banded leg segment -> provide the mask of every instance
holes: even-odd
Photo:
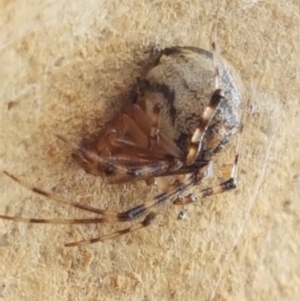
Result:
[[[45,197],[49,200],[55,201],[59,203],[67,205],[87,211],[99,214],[101,214],[100,218],[71,219],[48,219],[26,218],[12,216],[0,215],[1,219],[9,220],[17,222],[32,223],[57,224],[74,224],[111,223],[115,223],[129,221],[133,221],[148,214],[151,209],[155,209],[164,204],[171,197],[182,191],[193,184],[193,180],[188,183],[183,183],[176,181],[171,185],[168,191],[157,195],[154,199],[143,204],[133,207],[126,211],[118,213],[116,212],[95,208],[88,205],[84,205],[76,202],[68,201],[58,197],[54,194],[38,188],[29,186],[24,182],[20,180],[6,171],[4,171],[4,174],[22,186],[35,193]]]
[[[154,116],[152,121],[152,125],[150,135],[151,139],[153,139],[157,142],[158,142],[159,136],[159,128],[161,116],[162,107],[160,104],[156,104],[153,109],[153,112]]]
[[[117,213],[106,210],[99,209],[88,205],[84,205],[78,202],[69,201],[59,197],[52,193],[45,190],[43,190],[34,186],[31,186],[26,183],[18,178],[7,171],[4,170],[3,173],[5,175],[18,184],[26,189],[31,191],[36,194],[40,195],[48,199],[49,200],[58,202],[58,203],[70,206],[81,209],[82,210],[99,214],[104,214],[107,216],[114,215]],[[3,218],[3,216],[0,217]]]
[[[152,223],[156,215],[152,212],[151,212],[146,215],[146,216],[143,221],[142,221],[122,230],[119,230],[103,236],[101,237],[93,238],[65,244],[66,247],[70,247],[81,246],[89,244],[91,244],[104,241],[109,239],[113,239],[129,233],[132,232],[139,230],[148,226]]]
[[[132,221],[149,212],[143,221],[133,225],[125,229],[116,231],[110,234],[101,237],[84,240],[76,242],[64,244],[68,247],[80,246],[88,244],[96,243],[102,241],[119,237],[128,233],[139,230],[150,225],[156,216],[153,212],[149,211],[150,209],[154,209],[158,207],[163,204],[173,196],[185,190],[189,186],[195,184],[195,180],[191,180],[186,183],[176,181],[172,184],[167,192],[162,193],[155,197],[154,201],[151,201],[142,205],[137,206],[128,210],[128,211],[118,214],[118,221]],[[235,157],[234,166],[233,166],[230,179],[214,187],[203,189],[201,192],[200,198],[204,198],[209,196],[215,194],[227,191],[236,188],[236,184],[237,166],[239,156],[237,152]],[[176,199],[173,204],[178,205],[186,205],[192,203],[196,201],[194,194],[189,194],[189,195],[180,199]],[[238,142],[237,150],[239,149],[240,142]],[[242,126],[240,133],[241,135]]]
[[[187,165],[191,165],[195,161],[199,154],[201,150],[202,144],[203,139],[207,129],[216,112],[219,105],[223,98],[220,93],[221,93],[221,89],[217,89],[212,96],[209,104],[205,109],[201,117],[200,123],[196,130],[195,131],[191,139],[187,157],[186,159],[186,163]]]
[[[187,205],[193,203],[199,199],[214,195],[216,194],[225,192],[236,188],[237,185],[236,180],[237,179],[231,178],[230,179],[215,186],[211,187],[201,190],[199,196],[198,194],[197,198],[192,198],[188,196],[181,199],[177,199],[172,203],[175,205]]]
[[[190,204],[194,202],[198,199],[204,198],[216,194],[228,191],[236,188],[237,184],[237,176],[238,166],[239,156],[241,145],[241,140],[243,129],[243,125],[241,125],[239,129],[237,145],[236,146],[236,152],[229,179],[215,186],[206,188],[200,191],[200,193],[197,197],[197,199],[188,197],[185,197],[181,199],[177,199],[172,203],[175,205],[185,205]]]
[[[221,91],[219,83],[219,76],[218,59],[216,47],[216,26],[214,26],[212,33],[212,40],[213,40],[212,44],[213,62],[215,81],[215,90],[208,105],[204,110],[201,117],[200,122],[191,139],[188,154],[186,160],[186,165],[191,165],[196,159],[201,151],[202,143],[204,137],[207,129],[211,121],[216,113],[218,107],[223,98],[221,95]]]

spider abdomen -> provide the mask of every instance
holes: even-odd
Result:
[[[212,53],[202,49],[193,47],[174,47],[163,50],[155,67],[150,70],[139,90],[138,99],[137,103],[145,109],[147,116],[152,116],[153,107],[158,101],[163,108],[161,120],[161,129],[169,134],[183,153],[186,153],[189,146],[189,140],[200,122],[202,113],[204,109],[208,105],[215,90],[215,68]],[[216,152],[227,144],[233,134],[235,133],[240,122],[242,99],[239,89],[231,72],[223,62],[217,62],[219,72],[221,93],[224,97],[208,127],[205,135],[201,154],[209,152]]]

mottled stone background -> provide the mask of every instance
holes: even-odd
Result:
[[[252,113],[246,118],[239,176],[239,186],[236,191],[210,198],[189,207],[186,220],[177,221],[178,207],[164,207],[153,226],[119,239],[80,248],[65,248],[63,243],[96,236],[112,231],[114,226],[68,226],[15,224],[7,221],[0,221],[0,300],[140,300],[223,300],[299,300],[300,296],[300,202],[300,161],[299,156],[300,98],[300,1],[254,1],[249,0],[205,1],[140,1],[136,0],[118,1],[54,1],[14,0],[0,2],[0,169],[4,168],[30,183],[56,193],[65,198],[112,210],[122,210],[151,198],[157,193],[156,188],[149,188],[143,183],[134,183],[127,186],[107,186],[102,180],[85,174],[70,158],[71,149],[56,139],[55,133],[62,134],[74,143],[99,131],[127,99],[137,77],[145,73],[150,46],[158,43],[163,46],[180,45],[198,46],[209,49],[211,29],[214,23],[218,24],[218,44],[221,54],[235,69],[244,84],[244,98],[251,100]],[[21,215],[27,217],[84,217],[93,215],[43,199],[0,175],[0,214]],[[222,156],[225,162],[232,160],[232,147]]]

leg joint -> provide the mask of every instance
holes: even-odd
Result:
[[[223,183],[223,190],[228,190],[235,189],[237,186],[236,179],[232,178],[230,178],[230,179]]]

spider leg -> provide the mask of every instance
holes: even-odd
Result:
[[[106,219],[104,218],[96,218],[76,219],[45,219],[27,218],[12,216],[0,215],[0,219],[8,220],[16,222],[28,223],[49,224],[61,224],[59,225],[66,224],[89,224],[106,223]]]
[[[151,130],[150,135],[151,138],[155,140],[156,144],[158,142],[159,138],[159,128],[161,116],[162,107],[161,105],[157,103],[154,107],[153,110],[154,117],[153,117]]]
[[[215,194],[225,192],[236,188],[237,184],[237,175],[239,156],[241,144],[241,140],[243,129],[243,125],[241,125],[239,129],[238,135],[238,139],[236,147],[236,152],[229,179],[223,182],[218,185],[201,190],[199,196],[198,194],[198,199],[204,198]],[[175,205],[186,205],[194,202],[198,200],[197,199],[188,197],[186,197],[181,199],[177,199],[172,203]]]
[[[110,233],[101,237],[84,240],[79,241],[65,244],[66,247],[72,247],[79,246],[96,243],[98,242],[116,238],[131,232],[139,230],[146,227],[150,225],[154,219],[156,215],[152,212],[151,212],[146,215],[146,217],[142,221],[127,228]]]
[[[101,218],[71,219],[47,219],[27,218],[12,216],[0,215],[0,219],[4,219],[17,222],[32,223],[57,224],[80,224],[103,223],[113,223],[133,220],[147,213],[149,208],[151,207],[152,202],[146,203],[143,205],[137,206],[125,212],[119,213],[96,208],[76,202],[69,201],[59,197],[52,193],[33,186],[29,185],[23,181],[6,171],[2,171],[5,175],[23,187],[50,200],[84,210],[102,215]],[[153,163],[146,165],[134,166],[130,168],[126,167],[126,175],[141,178],[146,178],[149,176],[154,176],[162,171],[173,168],[178,169],[183,164],[178,160],[170,162],[167,161],[163,162]],[[160,195],[156,199],[161,200],[164,196]]]
[[[184,205],[196,202],[196,197],[194,193],[191,193],[185,196],[178,197],[173,203],[175,205]]]
[[[191,139],[189,148],[186,160],[186,165],[191,165],[196,159],[200,152],[202,146],[202,142],[205,134],[210,122],[214,116],[216,112],[218,106],[222,100],[223,98],[220,93],[221,93],[221,89],[217,89],[212,96],[209,105],[205,108],[201,117],[199,125],[196,130],[195,130]]]
[[[126,182],[134,180],[143,179],[151,177],[158,176],[162,173],[166,173],[180,169],[183,164],[181,160],[174,158],[174,160],[158,159],[153,156],[146,154],[148,153],[134,146],[122,145],[122,154],[113,155],[106,157],[102,157],[95,152],[85,147],[75,145],[60,135],[55,135],[61,140],[68,145],[76,149],[72,157],[83,167],[85,171],[94,175],[99,176],[105,175],[109,183],[113,184]],[[123,115],[128,117],[127,121],[131,120],[127,115]]]
[[[140,217],[145,216],[143,221],[122,230],[116,231],[110,234],[97,238],[66,244],[66,246],[77,246],[94,243],[108,239],[115,238],[133,231],[135,231],[147,226],[150,225],[155,216],[152,210],[164,204],[173,196],[183,191],[188,187],[195,184],[195,180],[192,176],[187,182],[181,182],[177,180],[171,185],[167,191],[158,195],[152,200],[140,205],[134,207],[124,212],[118,213],[108,211],[99,209],[73,202],[68,201],[58,198],[53,194],[35,187],[30,187],[20,180],[6,171],[3,173],[19,184],[29,189],[33,192],[54,200],[61,203],[70,205],[74,207],[96,213],[100,213],[103,217],[99,218],[81,219],[54,219],[50,220],[44,219],[30,219],[18,217],[13,217],[0,215],[0,218],[20,222],[36,223],[69,224],[107,223],[123,222],[128,221],[134,221]],[[232,177],[227,181],[215,187],[202,190],[201,197],[206,197],[213,194],[235,188],[236,184],[235,183],[238,159],[238,151],[235,158],[235,163],[232,170]],[[190,200],[182,203],[184,204],[192,202],[193,198],[189,197],[182,200]],[[200,171],[205,172],[205,166],[199,169],[200,174],[199,179],[203,177]],[[176,200],[174,204],[179,204]],[[240,133],[242,130],[241,126]]]
[[[116,130],[122,133],[120,138],[117,133],[117,135],[111,139],[112,144],[118,147],[123,147],[127,145],[131,145],[137,149],[141,149],[149,151],[151,144],[151,140],[156,140],[159,147],[165,151],[164,153],[172,155],[178,158],[182,156],[182,151],[177,147],[176,143],[165,134],[162,133],[159,129],[159,125],[161,116],[161,112],[162,108],[160,104],[156,104],[153,108],[153,118],[150,118],[140,106],[135,104],[129,106],[125,107],[124,111],[122,115],[117,117],[112,123],[122,128]],[[126,138],[122,137],[127,133],[130,137],[126,143]],[[153,154],[153,149],[151,153]]]
[[[18,222],[33,223],[58,224],[80,224],[103,223],[114,223],[134,220],[141,216],[146,215],[149,209],[156,206],[181,189],[180,187],[171,187],[168,192],[160,194],[154,198],[154,200],[147,202],[142,205],[136,206],[124,212],[119,213],[96,208],[76,202],[69,201],[59,197],[54,194],[33,186],[30,186],[23,181],[6,171],[4,171],[4,174],[17,183],[27,189],[35,193],[45,197],[49,200],[51,200],[77,208],[102,215],[102,218],[74,219],[46,219],[26,218],[11,216],[0,215],[0,219],[4,219]],[[142,172],[146,170],[146,175],[152,175],[162,169],[162,165],[158,163],[155,164],[157,165],[149,166],[147,171],[147,166],[143,165],[140,166],[141,170],[137,169],[137,166],[127,170],[127,174],[130,172],[136,176],[138,172]],[[165,162],[166,164],[165,168],[170,168],[170,162]],[[182,162],[178,161],[175,165],[180,164],[175,168],[179,168]],[[151,174],[150,171],[151,167],[153,168]],[[174,161],[172,162],[173,166],[174,169]]]
[[[181,199],[177,199],[172,203],[175,205],[187,205],[193,203],[199,199],[214,195],[216,194],[225,192],[236,188],[237,184],[236,185],[236,180],[235,178],[231,178],[228,180],[223,182],[218,185],[201,190],[199,196],[198,194],[197,199],[188,196]]]
[[[58,203],[67,205],[87,211],[100,214],[110,215],[114,215],[117,213],[109,211],[99,209],[88,205],[84,205],[78,202],[72,202],[56,196],[56,195],[52,193],[36,187],[35,186],[31,186],[26,183],[18,178],[7,171],[4,170],[3,173],[5,175],[15,182],[21,186],[22,186],[28,190],[32,191],[32,192],[40,195],[45,197],[50,200],[58,202]],[[3,218],[3,216],[0,217]]]
[[[99,218],[73,219],[47,219],[25,218],[13,216],[0,215],[0,219],[11,220],[11,221],[29,223],[57,224],[79,224],[108,223],[116,223],[120,222],[133,221],[141,217],[150,215],[150,210],[165,204],[168,199],[177,193],[182,191],[187,187],[193,184],[193,181],[186,183],[182,183],[176,180],[169,188],[167,192],[164,192],[158,195],[152,200],[136,206],[131,208],[128,210],[120,213],[103,210],[71,202],[58,198],[54,195],[43,190],[34,187],[30,190],[33,192],[44,196],[50,199],[61,203],[70,205],[74,207],[96,213],[100,213],[103,217]],[[13,179],[21,185],[24,186],[22,182],[18,179],[14,177]],[[27,185],[26,188],[30,189]]]
[[[134,104],[131,109],[133,112],[133,118],[136,123],[139,127],[147,136],[151,138],[151,132],[158,133],[157,128],[159,124],[161,108],[158,104],[154,107],[154,122],[150,121],[147,115],[138,105]],[[176,158],[182,158],[183,154],[174,141],[168,137],[168,135],[159,130],[159,141],[157,142],[157,146],[166,152],[164,153],[172,156]]]
[[[141,206],[137,206],[128,211],[119,213],[101,209],[95,208],[91,206],[82,204],[78,202],[69,201],[57,196],[52,193],[34,186],[29,185],[12,174],[7,171],[3,171],[4,175],[8,177],[25,188],[50,200],[84,210],[102,215],[102,218],[76,219],[34,219],[11,216],[0,215],[0,219],[4,219],[19,222],[34,223],[57,224],[77,224],[100,223],[112,223],[133,220],[140,216],[147,214],[148,210],[148,206],[151,207],[151,202]],[[112,163],[108,159],[100,157],[95,153],[91,151],[79,148],[76,144],[75,146],[78,150],[84,152],[90,156],[94,161],[108,167],[107,173],[111,173],[115,171],[122,177],[130,177],[134,179],[153,177],[161,174],[162,173],[168,174],[180,169],[183,163],[178,159],[155,162],[141,162],[139,164],[131,158],[125,156],[125,158],[111,157]],[[55,135],[61,140],[74,148],[74,145],[61,136],[59,135]],[[118,160],[124,160],[128,163],[134,163],[137,165],[127,166],[123,164],[118,164]],[[163,194],[157,197],[158,201],[155,200],[154,203],[161,201],[167,195]],[[172,194],[172,191],[168,192]]]
[[[123,165],[116,163],[105,166],[104,169],[107,179],[110,184],[122,183],[137,180],[143,180],[155,177],[161,175],[161,173],[166,173],[178,170],[184,163],[178,159],[175,159],[171,161],[166,160],[155,162],[136,164],[131,166],[129,165]],[[122,170],[122,172],[119,171]]]
[[[178,162],[184,157],[183,153],[172,139],[166,134],[159,130],[159,124],[161,112],[161,106],[158,104],[154,106],[153,111],[154,115],[153,119],[149,118],[143,110],[137,105],[133,104],[124,108],[123,112],[113,120],[110,128],[99,136],[99,139],[93,142],[84,143],[80,146],[75,145],[60,135],[55,135],[62,141],[74,149],[73,157],[83,168],[88,173],[98,176],[108,176],[109,183],[117,183],[131,181],[133,177],[136,179],[142,179],[147,173],[146,166],[142,177],[133,174],[129,171],[130,176],[126,175],[129,168],[128,166],[133,166],[145,164],[151,164],[165,162],[171,162],[170,157],[174,158],[173,162]],[[155,176],[168,171],[165,167],[160,171],[155,172]],[[120,164],[123,160],[124,164]],[[120,174],[120,179],[117,178]]]
[[[213,63],[215,75],[215,90],[210,100],[210,102],[201,115],[200,122],[197,128],[194,132],[191,139],[188,152],[186,159],[186,164],[189,165],[195,161],[199,154],[202,146],[202,142],[205,135],[207,129],[211,121],[216,113],[218,107],[223,98],[219,84],[219,77],[218,60],[215,39],[216,29],[214,26],[213,33],[213,40],[212,44],[213,54]]]

